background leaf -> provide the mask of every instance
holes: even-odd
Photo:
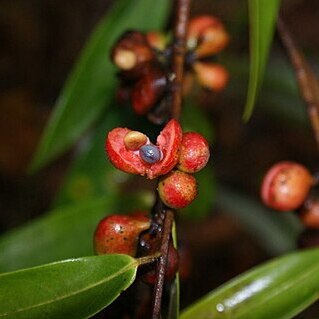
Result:
[[[135,278],[138,262],[129,256],[123,255],[104,255],[100,256],[88,257],[63,261],[14,272],[0,274],[0,317],[16,319],[31,318],[35,319],[50,318],[50,319],[71,318],[77,319],[86,318],[96,313],[105,307],[118,297],[120,293],[131,285]]]
[[[168,11],[169,4],[169,0],[162,0],[155,3],[148,0],[122,0],[115,2],[114,6],[110,13],[104,17],[93,33],[81,55],[81,56],[74,69],[70,75],[64,88],[58,100],[53,114],[50,119],[39,146],[31,164],[31,170],[34,171],[40,168],[58,156],[77,140],[101,114],[104,109],[110,105],[108,97],[112,97],[115,84],[115,69],[111,63],[109,57],[110,50],[117,38],[126,30],[135,28],[140,30],[155,29],[159,28],[163,23]]]
[[[286,319],[291,318],[317,300],[319,291],[319,249],[309,250],[310,251],[299,252],[275,259],[244,274],[239,276],[233,280],[204,297],[182,313],[181,319],[205,318],[209,319],[212,318],[216,319],[221,318],[244,319],[254,318],[263,319],[273,318],[280,319]]]
[[[274,0],[270,1],[266,0],[249,0],[250,37],[250,57],[251,61],[250,68],[249,84],[245,109],[243,117],[247,121],[251,116],[255,103],[256,97],[259,92],[270,47],[272,39],[277,16],[280,4],[280,0]]]
[[[5,234],[0,237],[0,272],[9,271],[17,269],[39,265],[41,264],[73,257],[80,257],[93,254],[93,247],[92,240],[94,231],[97,224],[101,219],[107,215],[114,213],[125,213],[135,208],[143,208],[144,195],[134,194],[134,196],[126,196],[125,202],[121,201],[122,195],[118,194],[108,197],[99,197],[77,204],[55,209],[46,215],[28,223]]]

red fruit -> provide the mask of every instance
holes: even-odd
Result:
[[[176,166],[178,159],[178,153],[182,138],[182,130],[179,124],[176,120],[171,120],[166,125],[160,134],[157,138],[157,143],[156,145],[163,156],[155,164],[147,163],[141,158],[139,150],[133,150],[126,147],[124,140],[128,133],[133,132],[129,129],[125,128],[115,128],[107,135],[105,146],[106,152],[112,164],[117,168],[125,172],[134,174],[145,175],[149,178],[152,179],[158,176],[166,174]],[[144,145],[151,145],[149,141]]]
[[[223,66],[219,64],[196,62],[193,67],[196,75],[196,77],[201,86],[208,89],[216,91],[220,91],[224,89],[228,82],[229,78],[229,74],[227,70]]]
[[[159,195],[164,204],[169,207],[174,209],[178,209],[183,208],[189,205],[195,198],[197,194],[197,184],[196,180],[192,175],[176,170],[167,175],[166,177],[162,178],[158,186]]]
[[[284,161],[278,163],[271,167],[264,178],[261,189],[261,196],[264,203],[267,206],[280,211],[291,211],[300,207],[305,200],[313,183],[313,179],[309,171],[304,166],[294,162]]]
[[[132,92],[131,98],[132,106],[136,114],[143,115],[147,113],[156,103],[163,94],[167,83],[166,76],[165,72],[161,70],[161,68],[153,64],[147,66],[138,81],[134,86]]]
[[[319,200],[317,199],[310,199],[306,201],[304,206],[299,216],[301,220],[304,225],[310,228],[319,228]]]
[[[214,17],[210,16],[200,16],[191,20],[189,25],[188,32],[187,45],[190,50],[195,49],[195,53],[198,58],[209,56],[215,54],[220,51],[228,44],[229,40],[229,36],[220,20]]]
[[[94,250],[99,255],[117,253],[135,256],[139,234],[150,227],[150,219],[141,215],[136,216],[114,215],[110,215],[99,222],[94,235]]]
[[[131,70],[137,67],[143,63],[151,60],[155,58],[155,55],[147,41],[146,37],[142,33],[134,31],[126,32],[117,42],[112,51],[111,57],[114,64],[115,64],[122,70]]]
[[[179,159],[177,167],[181,171],[189,173],[193,173],[197,172],[207,165],[210,155],[209,146],[207,140],[201,135],[197,133],[193,132],[188,132],[183,134],[183,136],[179,155]]]
[[[177,251],[173,246],[171,243],[169,246],[167,259],[167,263],[165,271],[165,278],[168,282],[169,281],[173,280],[175,276],[179,266],[179,256]],[[151,284],[155,284],[156,278],[156,271],[154,270],[150,270],[152,271],[147,272],[142,278],[145,283]]]

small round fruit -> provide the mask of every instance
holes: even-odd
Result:
[[[305,202],[305,204],[300,213],[299,217],[302,222],[306,227],[319,229],[319,199],[313,199],[311,198]]]
[[[94,235],[94,249],[97,255],[117,253],[135,256],[137,246],[138,238],[141,232],[150,228],[150,219],[141,215],[136,216],[118,215],[110,215],[99,222]]]
[[[206,166],[210,156],[209,146],[207,140],[201,135],[195,132],[188,132],[183,134],[182,141],[180,149],[179,157],[179,161],[177,167],[181,171],[189,173],[193,173],[197,172]]]
[[[197,194],[197,183],[195,177],[189,174],[177,170],[170,173],[159,182],[158,189],[159,195],[164,204],[169,207],[174,209],[178,209],[183,208],[189,205],[195,198]]]
[[[295,162],[284,161],[278,163],[271,167],[264,178],[261,189],[261,196],[265,205],[276,210],[283,211],[291,211],[296,209],[302,205],[306,198],[313,183],[313,179],[309,171],[302,165]]]

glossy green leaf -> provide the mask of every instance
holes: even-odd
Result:
[[[41,319],[46,318],[51,319],[72,318],[77,319],[90,317],[108,305],[119,296],[121,292],[129,287],[135,279],[138,262],[131,257],[124,255],[105,255],[99,256],[72,259],[18,271],[0,274],[0,318],[13,319]]]
[[[98,198],[78,204],[56,209],[41,217],[9,232],[0,237],[0,272],[15,270],[16,269],[29,267],[63,259],[84,256],[93,254],[92,240],[94,231],[97,224],[105,215],[116,211],[116,201],[119,197]]]
[[[209,319],[224,319],[228,318],[235,319],[250,319],[254,318],[263,319],[273,318],[280,319],[287,319],[292,318],[318,299],[319,291],[319,248],[307,251],[294,253],[274,260],[258,267],[244,274],[239,276],[211,293],[207,295],[184,311],[180,318],[183,319],[204,318]]]
[[[190,205],[183,209],[182,218],[195,219],[199,219],[203,218],[212,211],[213,204],[215,199],[216,191],[216,183],[214,171],[210,165],[207,165],[204,169],[194,175],[196,178],[198,185],[198,194],[196,198]]]
[[[157,1],[156,4],[148,0],[121,0],[115,2],[112,11],[104,17],[93,33],[82,53],[80,58],[69,77],[65,86],[58,100],[53,114],[50,119],[31,165],[31,171],[35,171],[49,162],[58,156],[75,142],[101,114],[103,110],[109,106],[113,92],[116,80],[115,75],[115,69],[112,65],[109,58],[109,53],[113,44],[120,35],[127,29],[134,29],[144,30],[158,28],[162,25],[167,13],[170,1],[166,0]]]
[[[280,4],[280,0],[249,0],[250,37],[250,60],[251,58],[250,69],[249,84],[248,88],[247,99],[244,114],[243,116],[246,121],[250,118],[255,104],[256,98],[260,89],[267,60],[270,46],[272,41],[276,20]]]

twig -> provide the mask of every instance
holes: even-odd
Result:
[[[165,216],[162,234],[161,243],[161,256],[159,260],[157,269],[155,287],[154,285],[153,307],[152,319],[156,319],[160,318],[161,307],[162,295],[164,283],[168,252],[170,238],[174,216],[174,212],[171,210],[167,210]]]
[[[184,70],[184,64],[186,48],[186,39],[190,5],[191,0],[176,0],[176,10],[174,31],[172,63],[173,79],[171,85],[171,98],[172,103],[171,108],[171,114],[172,118],[179,120],[181,111],[182,99],[182,89]],[[155,209],[158,216],[164,216],[161,240],[161,256],[157,265],[156,274],[156,279],[153,296],[153,306],[152,319],[160,319],[162,297],[165,278],[165,273],[171,232],[174,219],[174,211],[170,209],[165,210],[163,203],[156,204]]]
[[[295,43],[293,38],[284,22],[280,16],[278,19],[277,25],[280,37],[286,49],[292,64],[295,70],[296,77],[301,95],[307,105],[307,110],[308,114],[313,130],[315,139],[318,147],[319,147],[319,87],[318,80],[310,65],[306,60],[302,52]]]
[[[186,48],[186,40],[188,20],[189,16],[190,4],[191,0],[177,0],[174,33],[173,49],[172,68],[173,73],[174,77],[172,84],[172,117],[178,120],[180,116],[182,100],[182,86],[184,70],[184,63]]]

